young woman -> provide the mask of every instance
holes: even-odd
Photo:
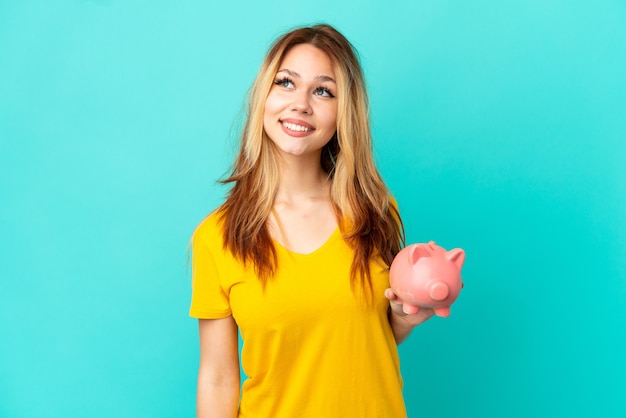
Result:
[[[233,185],[225,202],[200,224],[194,233],[192,250],[193,292],[190,315],[199,319],[200,353],[197,401],[197,417],[248,417],[259,418],[406,417],[397,347],[413,328],[434,314],[427,308],[414,315],[404,314],[402,301],[388,288],[388,267],[403,243],[403,223],[374,164],[368,118],[368,101],[361,68],[351,44],[331,26],[319,25],[291,31],[278,39],[269,50],[251,90],[247,121],[242,135],[240,151],[230,177],[224,181]],[[246,377],[240,397],[240,359],[238,353],[238,330],[243,340],[241,364]]]

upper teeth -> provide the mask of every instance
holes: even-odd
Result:
[[[294,131],[304,132],[306,131],[310,131],[313,129],[307,127],[291,123],[285,122],[283,122],[283,125],[288,129]]]

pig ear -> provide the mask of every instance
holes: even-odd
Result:
[[[462,268],[465,258],[465,253],[463,249],[457,248],[447,252],[446,258],[454,263],[459,270]]]
[[[430,255],[429,251],[422,245],[420,244],[416,244],[412,246],[411,246],[409,250],[409,263],[413,265],[416,264],[419,259],[423,257],[429,257]]]

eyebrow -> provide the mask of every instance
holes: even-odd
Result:
[[[282,69],[278,71],[278,73],[283,72],[285,72],[291,76],[295,78],[299,78],[301,77],[299,73],[292,70],[286,69]],[[336,81],[331,77],[327,75],[322,75],[315,77],[316,80],[332,82],[336,84]]]

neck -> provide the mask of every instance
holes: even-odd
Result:
[[[330,188],[330,183],[328,179],[328,175],[321,167],[319,155],[317,157],[307,158],[298,158],[291,156],[283,156],[280,167],[280,174],[279,185],[276,197],[276,201],[290,201],[304,199],[316,199],[321,197],[327,198]]]

